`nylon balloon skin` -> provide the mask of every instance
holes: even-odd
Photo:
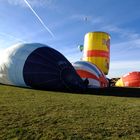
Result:
[[[71,64],[64,56],[57,51],[51,48],[47,47],[42,47],[33,51],[28,57],[24,65],[23,72],[24,80],[26,84],[27,85],[36,88],[55,90],[56,89],[79,89],[84,87],[82,79],[79,77]]]
[[[88,88],[100,88],[107,87],[108,85],[108,79],[107,81],[106,77],[102,71],[95,65],[89,62],[83,61],[78,61],[74,63],[73,64],[73,65],[77,72],[83,80],[88,79],[89,83],[88,84]]]
[[[38,48],[42,46],[42,44],[39,44],[34,43],[30,44],[17,44],[10,47],[5,50],[4,51],[0,56],[0,83],[12,85],[21,86],[27,86],[25,82],[24,83],[23,73],[23,69],[25,61],[31,52]]]
[[[73,90],[84,89],[85,87],[84,83],[71,64],[62,54],[54,49],[47,46],[43,44],[35,43],[30,43],[28,44],[18,44],[7,49],[4,54],[3,60],[1,60],[0,67],[0,83],[18,86],[26,87],[30,87],[39,89],[56,90]]]
[[[83,60],[86,61],[90,62],[94,64],[100,68],[104,73],[106,75],[108,74],[110,61],[110,35],[108,33],[102,32],[90,32],[86,34],[84,40],[84,49]]]
[[[136,71],[132,72],[130,72],[121,77],[116,83],[115,85],[117,86],[124,87],[140,87],[140,72]]]
[[[84,46],[83,45],[79,45],[78,48],[82,53]]]

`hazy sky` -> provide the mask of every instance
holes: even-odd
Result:
[[[69,61],[73,62],[78,60],[82,57],[82,53],[78,49],[77,45],[83,44],[84,40],[84,36],[87,32],[96,31],[101,31],[108,32],[111,36],[111,59],[110,64],[109,77],[116,77],[121,76],[126,73],[132,71],[140,71],[140,0],[27,0],[31,7],[30,8],[24,0],[0,0],[0,50],[8,47],[18,42],[35,42],[44,43],[54,48],[66,56]],[[37,15],[31,10],[31,8],[35,11]]]

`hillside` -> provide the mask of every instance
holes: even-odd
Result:
[[[33,139],[53,140],[51,139],[58,140],[60,139],[65,140],[67,139],[80,140],[90,139],[101,140],[105,139],[118,140],[130,139],[137,140],[140,138],[140,120],[139,122],[140,114],[140,102],[139,98],[133,97],[119,97],[113,96],[91,95],[91,93],[100,94],[98,89],[98,92],[90,91],[86,94],[62,93],[58,92],[44,91],[21,88],[9,86],[0,85],[0,140],[9,139],[15,139],[13,140],[22,139],[26,139],[35,140]]]

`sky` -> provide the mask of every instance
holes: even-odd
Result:
[[[140,71],[140,0],[0,0],[0,51],[13,45],[17,43],[36,42],[45,44],[57,50],[63,54],[70,62],[74,62],[80,60],[83,54],[83,53],[79,51],[78,46],[84,44],[84,37],[86,33],[91,32],[97,31],[101,31],[109,33],[111,37],[110,52],[110,67],[108,76],[109,78],[120,77],[129,72],[136,71]]]

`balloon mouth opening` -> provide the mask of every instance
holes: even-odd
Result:
[[[61,70],[61,75],[60,73],[61,77],[60,75],[62,81],[66,88],[70,89],[71,90],[81,90],[85,89],[86,86],[85,86],[84,82],[79,76],[74,69],[73,69],[69,67],[65,68]]]

